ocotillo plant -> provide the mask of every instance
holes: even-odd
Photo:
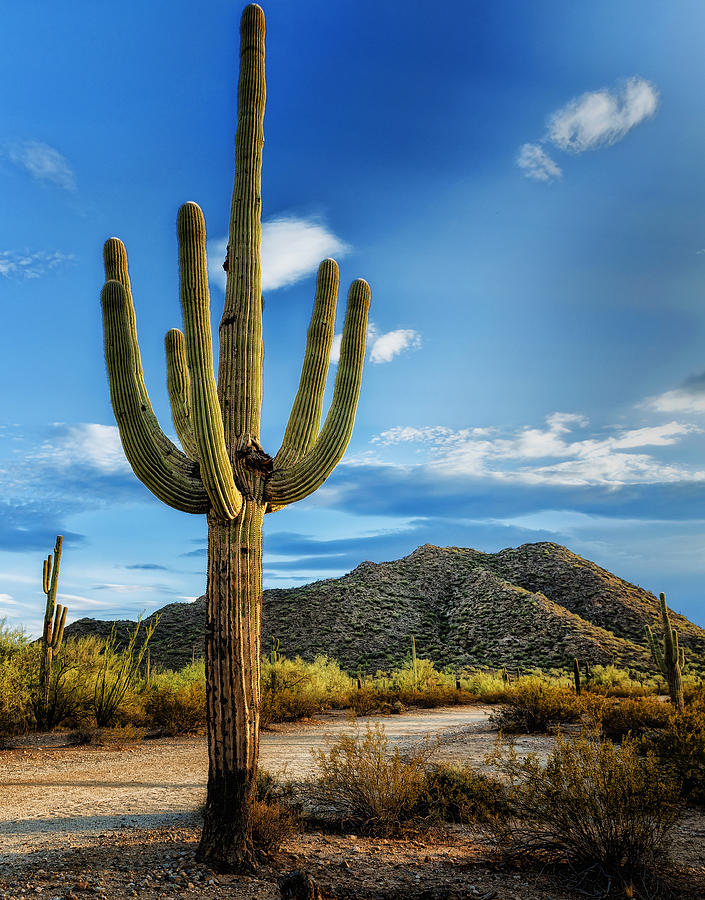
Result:
[[[416,688],[418,684],[418,671],[416,649],[415,638],[412,634],[411,639],[411,663],[412,667],[413,687]]]
[[[661,648],[652,631],[651,626],[646,626],[646,636],[653,658],[667,682],[671,700],[676,709],[683,709],[683,694],[682,671],[684,664],[684,649],[679,647],[679,639],[677,630],[671,626],[664,592],[659,594],[662,621],[664,630],[663,647]]]
[[[179,510],[208,516],[208,550],[206,655],[209,762],[208,792],[198,858],[223,871],[249,868],[254,860],[251,836],[259,737],[262,574],[262,528],[264,516],[311,494],[325,481],[343,455],[352,433],[363,365],[370,291],[365,280],[355,280],[350,289],[333,397],[322,429],[321,412],[333,334],[339,270],[333,260],[322,261],[299,385],[281,446],[273,458],[260,445],[260,413],[262,397],[261,176],[265,98],[265,24],[262,9],[253,3],[242,14],[234,184],[227,251],[225,307],[220,324],[220,353],[217,384],[213,372],[204,218],[196,203],[186,203],[179,211],[177,224],[184,334],[174,328],[166,336],[167,380],[175,428],[184,453],[162,433],[151,407],[143,379],[125,247],[117,238],[108,239],[104,253],[107,281],[102,294],[106,356],[112,403],[125,453],[136,474],[157,497]]]
[[[580,697],[581,691],[581,678],[580,667],[578,659],[574,657],[573,666],[573,672],[575,687],[576,695]]]
[[[51,724],[48,720],[49,716],[49,701],[53,656],[54,652],[59,650],[62,642],[67,609],[56,603],[56,599],[63,538],[60,534],[56,539],[53,557],[50,553],[43,563],[43,590],[46,595],[45,613],[41,647],[38,694],[36,713],[39,727],[47,727]]]

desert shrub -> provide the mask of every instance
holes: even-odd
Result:
[[[502,707],[489,718],[499,728],[508,732],[537,733],[546,732],[551,724],[578,720],[581,713],[581,704],[569,688],[560,686],[536,676],[527,676],[519,679],[507,689]]]
[[[589,678],[585,680],[584,687],[589,691],[607,696],[620,697],[630,697],[643,696],[648,693],[655,693],[656,683],[650,679],[644,682],[634,679],[628,670],[622,669],[611,664],[606,666],[596,665],[591,668]]]
[[[150,625],[143,626],[139,617],[134,630],[124,645],[119,644],[114,627],[103,648],[98,668],[94,680],[93,696],[90,706],[98,727],[108,727],[116,721],[121,704],[133,693],[139,679],[139,671],[151,637],[158,623],[156,616]],[[141,628],[143,633],[141,646],[137,642]]]
[[[638,737],[655,728],[662,728],[667,724],[671,711],[670,707],[655,697],[642,697],[621,699],[613,698],[598,699],[594,704],[590,705],[590,698],[586,698],[585,705],[604,736],[613,740],[620,740],[628,734]]]
[[[267,853],[279,849],[284,840],[300,829],[300,818],[292,809],[279,801],[272,801],[256,800],[253,806],[252,815],[252,835],[255,848],[261,852]]]
[[[263,725],[309,717],[333,705],[344,705],[350,693],[350,680],[336,662],[324,656],[317,656],[312,663],[305,662],[299,657],[288,659],[277,653],[262,658],[261,720]]]
[[[423,787],[417,805],[417,811],[423,818],[461,824],[484,820],[491,815],[498,815],[505,811],[507,803],[505,786],[497,778],[476,772],[469,766],[456,766],[448,764],[439,764],[428,767]]]
[[[25,646],[19,645],[12,649],[5,647],[0,664],[0,736],[7,736],[25,731],[29,726],[33,715],[32,696],[30,688],[30,661],[33,654]]]
[[[683,796],[696,803],[705,803],[705,693],[702,689],[681,711],[672,711],[664,728],[648,736],[645,742],[646,746],[657,755],[663,765],[680,783]]]
[[[144,720],[146,726],[159,729],[165,735],[195,733],[206,726],[206,694],[204,661],[200,658],[177,672],[169,670],[153,675],[143,692]]]
[[[433,747],[427,742],[419,745],[405,756],[396,748],[390,750],[384,728],[379,723],[372,729],[369,725],[365,731],[342,735],[325,750],[314,751],[318,772],[315,788],[319,800],[338,819],[347,825],[370,833],[391,834],[402,832],[413,819],[426,784],[426,769]]]
[[[463,680],[463,686],[468,692],[477,696],[482,702],[489,703],[495,703],[504,701],[506,693],[510,686],[510,682],[504,680],[501,675],[494,672],[482,671],[477,671],[472,673],[469,677]]]
[[[667,852],[671,831],[679,813],[677,785],[666,774],[653,754],[641,755],[636,741],[627,739],[620,745],[585,734],[569,740],[559,734],[553,751],[544,764],[534,753],[520,761],[514,750],[499,746],[491,760],[508,781],[508,813],[487,819],[484,826],[500,847],[512,860],[526,859],[567,866],[580,889],[604,895],[615,889],[621,896],[664,897],[660,880],[667,867]]]
[[[47,708],[43,712],[43,718],[49,728],[61,725],[76,727],[90,716],[90,710],[93,697],[93,686],[100,663],[100,656],[106,642],[95,636],[85,636],[77,639],[66,639],[60,649],[54,656],[49,681],[49,695]],[[38,660],[33,669],[32,678],[33,693],[37,688]],[[33,648],[39,653],[39,646],[34,644]]]

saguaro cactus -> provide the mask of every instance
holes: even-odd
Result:
[[[143,379],[125,247],[114,237],[105,242],[106,283],[102,295],[106,356],[112,403],[125,453],[137,476],[165,503],[183,511],[208,516],[208,550],[206,654],[209,756],[208,792],[199,858],[222,870],[237,870],[252,865],[251,816],[255,788],[260,710],[260,624],[262,589],[262,527],[264,515],[310,495],[325,481],[343,455],[351,436],[362,373],[370,292],[367,282],[356,279],[350,289],[332,403],[321,429],[321,409],[333,335],[339,268],[331,258],[321,263],[299,386],[280,449],[273,458],[260,446],[260,413],[262,394],[261,200],[260,196],[265,90],[263,10],[253,3],[242,14],[234,184],[226,262],[227,280],[224,311],[220,324],[220,353],[217,384],[213,372],[204,218],[196,203],[186,203],[179,211],[177,224],[184,333],[173,329],[166,336],[167,380],[174,422],[184,453],[162,433],[151,407]]]
[[[672,703],[678,709],[683,709],[683,694],[682,671],[684,664],[684,649],[679,647],[679,639],[677,630],[671,626],[664,592],[659,594],[661,614],[664,630],[663,647],[661,648],[652,631],[651,626],[646,626],[646,636],[653,657],[668,684],[669,692]]]
[[[581,678],[580,667],[578,659],[574,657],[573,664],[573,673],[576,695],[580,697],[581,691]]]
[[[62,642],[67,609],[56,603],[56,598],[63,537],[59,535],[56,539],[53,557],[50,553],[43,563],[43,590],[46,595],[45,617],[41,645],[37,715],[39,727],[47,727],[52,723],[48,722],[50,686],[53,656],[54,652],[59,650]]]

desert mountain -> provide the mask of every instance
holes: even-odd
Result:
[[[555,543],[535,543],[488,554],[466,548],[423,546],[401,560],[382,563],[364,562],[347,575],[294,588],[264,591],[263,650],[267,650],[275,637],[286,656],[328,654],[348,670],[372,672],[399,664],[409,652],[412,634],[415,638],[418,655],[432,659],[439,667],[510,666],[551,668],[569,666],[574,656],[594,664],[614,664],[639,669],[652,668],[644,640],[644,625],[651,624],[661,632],[657,597]],[[202,654],[205,618],[205,597],[191,604],[173,603],[159,611],[160,621],[152,639],[152,662],[175,668]],[[680,615],[671,616],[680,633],[687,660],[700,671],[705,663],[705,631]],[[92,633],[107,637],[114,623],[82,618],[66,628],[66,636]],[[133,623],[121,622],[116,625],[121,637]]]

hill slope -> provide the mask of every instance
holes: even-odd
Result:
[[[409,652],[411,635],[416,637],[417,652],[440,666],[479,666],[564,667],[576,656],[593,664],[614,664],[642,669],[652,667],[643,640],[644,624],[654,624],[660,633],[657,597],[553,543],[537,543],[488,554],[469,549],[424,545],[402,560],[377,564],[365,561],[347,575],[295,588],[264,591],[263,646],[265,651],[276,636],[285,655],[309,658],[324,652],[349,670],[373,671],[398,665]],[[180,666],[203,653],[205,597],[190,604],[172,604],[160,610],[160,622],[153,638],[152,660],[159,665]],[[673,616],[689,658],[699,670],[705,661],[705,631],[681,616]],[[66,628],[66,636],[90,633],[108,635],[113,623],[82,618]],[[118,634],[125,635],[131,623],[119,622]]]

